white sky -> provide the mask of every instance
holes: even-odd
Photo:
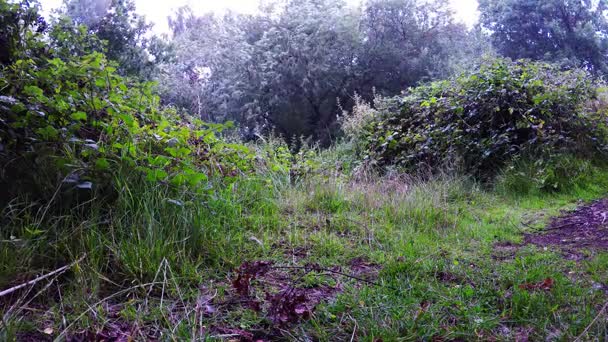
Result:
[[[217,12],[228,9],[237,11],[250,13],[256,11],[259,0],[135,0],[138,13],[145,15],[146,19],[154,24],[154,31],[158,33],[168,32],[167,17],[171,15],[174,9],[188,4],[197,13],[203,13],[211,11]],[[476,22],[478,17],[477,6],[477,0],[450,0],[453,8],[455,10],[457,19],[471,26]],[[63,0],[40,0],[43,7],[43,11],[47,14],[51,10],[58,7],[62,4]],[[350,2],[356,3],[360,0],[346,0]]]

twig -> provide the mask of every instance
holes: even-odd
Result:
[[[140,288],[145,288],[149,286],[157,285],[162,283],[156,282],[157,283],[152,282],[153,283],[148,283],[134,286],[117,292],[102,299],[92,305],[86,310],[78,316],[66,327],[63,330],[54,340],[54,342],[62,341],[61,339],[68,331],[72,326],[89,312],[97,307],[101,304],[107,301],[130,291]]]
[[[569,223],[556,226],[550,226],[544,229],[547,231],[553,230],[557,230],[572,226],[579,224],[582,224],[579,222],[572,222],[574,223]]]
[[[77,260],[68,265],[64,266],[49,273],[36,278],[27,282],[10,288],[0,292],[0,297],[7,295],[27,286],[35,284],[40,281],[57,274],[63,273],[67,270],[83,260],[86,256],[86,254]]]
[[[362,282],[370,284],[375,286],[389,288],[395,291],[401,292],[401,290],[394,287],[383,284],[378,283],[370,280],[365,279],[341,272],[329,269],[317,267],[297,266],[272,266],[272,268],[277,269],[295,269],[311,271],[318,271],[330,273],[339,275],[344,277],[353,279]]]
[[[587,333],[591,328],[604,313],[608,307],[608,303],[607,301],[593,320],[584,330],[575,340],[575,342],[578,342],[582,340],[583,336],[585,336]]]
[[[358,324],[357,326],[357,321],[353,319],[354,324],[354,328],[351,336],[350,342],[353,342],[355,339],[355,335],[357,330]]]

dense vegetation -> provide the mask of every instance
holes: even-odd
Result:
[[[412,89],[395,104],[397,108],[383,108],[374,120],[356,134],[372,162],[387,165],[396,164],[411,168],[432,168],[445,162],[450,162],[464,171],[483,178],[492,177],[517,157],[542,158],[560,154],[569,154],[592,160],[600,160],[606,158],[608,151],[608,124],[606,112],[587,107],[598,97],[599,85],[591,81],[591,77],[582,70],[560,71],[557,67],[546,64],[523,61],[513,62],[507,60],[495,59],[482,64],[478,71],[447,81],[435,82]]]
[[[608,335],[603,318],[606,300],[608,253],[578,236],[571,247],[537,244],[533,238],[560,209],[605,196],[608,191],[608,97],[603,77],[607,55],[605,2],[480,1],[482,27],[469,29],[455,22],[446,1],[370,0],[355,9],[338,0],[268,2],[257,14],[198,15],[183,7],[170,19],[172,34],[161,39],[149,35],[149,26],[128,0],[71,0],[49,21],[40,16],[37,1],[0,1],[0,290],[0,340],[13,340],[450,340],[603,339]],[[513,42],[514,33],[529,27],[524,10],[545,19],[533,22],[551,28],[550,42],[534,36]],[[604,226],[607,212],[594,212],[585,227]]]

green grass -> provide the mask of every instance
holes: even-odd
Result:
[[[53,277],[28,290],[20,291],[3,299],[1,339],[12,339],[52,328],[51,336],[110,329],[119,321],[136,328],[135,340],[146,340],[150,333],[163,340],[228,339],[211,327],[237,328],[275,339],[300,340],[349,340],[374,341],[450,339],[479,340],[513,340],[527,335],[531,339],[574,339],[588,326],[608,298],[599,285],[607,285],[608,253],[592,253],[589,259],[577,262],[567,260],[556,250],[527,246],[500,251],[494,244],[501,242],[521,242],[523,233],[540,229],[548,218],[580,201],[603,197],[608,188],[601,186],[606,173],[595,174],[593,178],[564,192],[550,194],[491,191],[458,177],[446,176],[423,182],[407,177],[368,177],[367,181],[321,175],[290,182],[286,175],[273,174],[262,179],[250,178],[205,195],[174,192],[161,185],[153,185],[128,178],[118,179],[119,196],[109,212],[95,199],[82,208],[41,217],[40,212],[30,210],[27,203],[14,203],[5,212],[5,223],[0,232],[0,283],[3,289],[59,267],[86,254],[84,261],[58,277]],[[219,305],[213,314],[203,316],[195,307],[200,298],[213,298],[213,304],[231,300],[233,272],[244,261],[269,260],[283,266],[301,266],[311,262],[326,268],[341,266],[345,271],[352,259],[362,257],[383,266],[374,285],[340,277],[343,290],[336,299],[321,304],[310,319],[278,329],[262,313],[237,305]],[[518,288],[520,284],[540,282],[548,277],[556,280],[553,290],[532,292]],[[608,333],[604,319],[591,328],[585,338],[605,339]],[[336,284],[326,276],[309,274],[298,281],[302,284]]]

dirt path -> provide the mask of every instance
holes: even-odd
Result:
[[[566,254],[574,258],[582,258],[581,250],[585,249],[600,250],[608,250],[608,199],[599,200],[579,207],[572,211],[566,212],[559,216],[552,219],[543,232],[539,234],[527,234],[524,239],[525,244],[533,244],[541,247],[552,246],[557,246]]]

